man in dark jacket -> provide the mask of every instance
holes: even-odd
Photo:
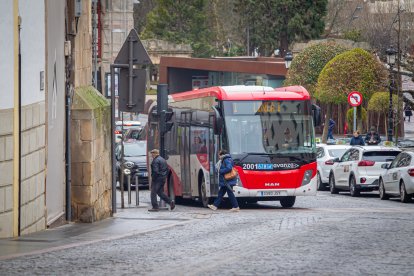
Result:
[[[335,121],[331,118],[330,117],[328,128],[328,134],[327,139],[334,139],[333,134],[333,130],[335,125]]]
[[[373,126],[372,126],[369,133],[366,135],[365,139],[365,143],[368,145],[378,145],[381,141],[380,135],[376,132],[376,128]]]
[[[158,149],[154,149],[150,151],[152,156],[153,160],[151,164],[151,176],[152,180],[151,185],[151,199],[152,209],[149,209],[149,211],[158,211],[159,209],[157,199],[157,195],[163,200],[170,205],[170,209],[172,210],[175,208],[175,204],[163,191],[164,186],[169,169],[165,159],[160,156]]]
[[[365,145],[364,140],[360,134],[359,131],[355,131],[353,134],[353,138],[352,136],[350,143],[351,147],[353,145],[360,145],[364,146]]]

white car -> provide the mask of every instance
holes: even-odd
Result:
[[[133,128],[141,127],[141,122],[137,121],[129,121],[123,120],[125,121],[116,121],[115,124],[115,142],[118,143],[121,141],[123,133],[122,132],[123,129],[124,134],[128,129]]]
[[[380,166],[391,162],[402,151],[396,147],[372,146],[353,146],[345,152],[341,158],[335,158],[335,163],[330,171],[329,182],[330,191],[333,195],[341,191],[349,191],[352,197],[354,197],[359,195],[361,191],[370,191],[377,190],[379,186],[379,176],[386,171]]]
[[[380,176],[379,183],[379,193],[382,200],[388,199],[390,197],[395,196],[400,197],[401,202],[406,203],[410,201],[414,193],[414,152],[404,151],[399,154],[393,161],[390,165],[383,165],[385,172]]]
[[[337,158],[341,158],[344,153],[352,146],[348,145],[336,145],[318,144],[317,147],[317,190],[321,190],[325,189],[328,185],[329,181],[329,174],[331,169],[334,164],[333,159]]]

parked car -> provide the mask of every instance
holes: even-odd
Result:
[[[414,147],[414,140],[408,139],[399,139],[397,144],[397,148],[398,146],[399,148],[404,150],[405,149],[413,149]]]
[[[329,180],[329,174],[331,169],[334,164],[333,158],[341,158],[345,151],[351,147],[350,145],[336,145],[318,144],[317,147],[317,190],[324,190],[328,186]]]
[[[146,140],[146,127],[142,128],[143,127],[139,127],[137,128],[130,128],[126,131],[124,136],[125,140],[126,141],[145,140]]]
[[[129,170],[131,178],[131,187],[136,187],[136,174],[138,177],[139,187],[148,187],[149,183],[148,179],[147,156],[147,141],[135,141],[133,142],[124,142],[124,157],[122,162],[122,143],[118,144],[115,149],[116,162],[117,174],[117,180],[120,180],[121,176],[121,165],[123,161],[124,166],[124,170],[127,169]],[[127,177],[124,173],[124,189],[128,189]]]
[[[128,129],[133,128],[142,128],[141,125],[142,125],[140,121],[116,121],[115,124],[115,137],[116,143],[118,143],[120,142],[122,138],[122,134],[125,133]],[[123,131],[123,133],[122,133],[122,129]]]
[[[406,203],[410,201],[413,196],[414,192],[414,152],[408,151],[404,151],[397,155],[396,158],[388,165],[387,163],[381,166],[386,170],[382,174],[379,179],[379,189],[380,199],[385,200],[391,197],[400,197],[401,202]]]
[[[386,170],[380,166],[389,163],[402,151],[396,147],[370,146],[353,146],[345,152],[341,158],[335,158],[334,160],[335,164],[333,165],[329,175],[329,183],[330,191],[333,195],[341,191],[349,191],[352,197],[354,197],[359,195],[361,191],[370,191],[377,190],[379,185],[379,176]]]

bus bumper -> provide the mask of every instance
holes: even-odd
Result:
[[[276,189],[247,189],[240,186],[234,186],[233,189],[235,196],[238,197],[257,198],[260,202],[260,198],[265,198],[267,199],[272,198],[276,199],[280,197],[289,196],[315,196],[317,192],[317,188],[316,177],[313,177],[309,183],[309,184],[293,189],[282,189],[284,188]]]

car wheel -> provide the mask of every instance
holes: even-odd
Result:
[[[319,172],[317,172],[317,190],[320,191],[324,190],[325,189],[324,185],[321,180],[321,177]]]
[[[211,198],[207,197],[206,184],[204,177],[202,177],[200,182],[199,185],[199,198],[203,206],[204,207],[208,207],[209,201],[210,203],[210,199]]]
[[[329,186],[331,194],[338,194],[339,192],[335,185],[335,178],[332,172],[329,177]]]
[[[357,188],[356,185],[356,181],[354,176],[353,175],[350,179],[349,188],[351,197],[355,197],[359,196],[360,192]]]
[[[408,194],[407,193],[405,186],[405,184],[402,180],[400,186],[400,199],[402,203],[406,203],[410,202],[411,198],[412,197]]]
[[[386,193],[384,183],[382,178],[380,178],[379,183],[379,195],[381,200],[385,200],[389,199],[388,195]]]
[[[294,206],[296,198],[296,196],[289,196],[285,197],[281,199],[280,198],[280,203],[283,208],[290,208]]]

